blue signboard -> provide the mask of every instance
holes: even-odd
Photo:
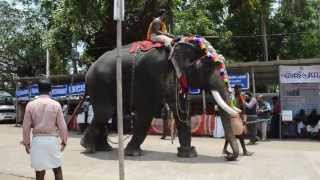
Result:
[[[36,84],[32,85],[29,87],[31,94],[30,92],[31,97],[34,97],[39,95],[39,92],[38,85]]]
[[[249,73],[245,73],[247,74],[235,74],[229,75],[230,86],[233,88],[236,85],[241,85],[241,88],[245,90],[248,90],[250,88],[249,77]]]
[[[189,93],[189,94],[194,95],[200,94],[201,90],[199,89],[194,89],[189,87],[188,89]]]
[[[16,92],[16,96],[19,101],[25,101],[29,100],[29,89],[18,89]]]
[[[65,96],[76,95],[83,95],[85,92],[85,83],[81,82],[83,83],[77,83],[70,85],[71,84],[56,85],[52,86],[52,89],[50,94],[52,98],[57,98]],[[28,101],[29,99],[39,95],[39,91],[38,86],[37,84],[34,84],[24,89],[18,89],[16,92],[16,96],[19,101]]]
[[[68,93],[71,95],[81,95],[85,93],[85,84],[83,83],[79,83],[75,84],[69,85],[68,89]]]
[[[64,84],[66,85],[58,85],[52,86],[51,96],[54,97],[58,97],[67,96],[68,94],[68,85]]]

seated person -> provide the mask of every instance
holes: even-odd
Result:
[[[319,120],[319,115],[318,117],[316,109],[313,109],[307,119],[307,131],[309,135],[313,137],[314,136],[318,133],[320,128],[319,125],[320,127]]]
[[[297,126],[297,130],[298,136],[302,136],[303,135],[302,131],[303,133],[303,130],[305,130],[307,122],[307,116],[304,109],[301,109],[299,113],[294,117],[294,121],[296,122]]]
[[[167,31],[165,23],[165,20],[167,15],[166,10],[162,9],[161,9],[159,13],[159,17],[155,18],[151,23],[149,26],[147,36],[147,40],[149,40],[153,42],[159,42],[164,43],[165,46],[171,48],[171,43],[174,37],[174,36],[169,34]]]

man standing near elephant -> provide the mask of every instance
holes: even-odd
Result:
[[[266,140],[267,136],[267,126],[268,122],[271,118],[271,108],[270,104],[266,101],[264,99],[263,95],[259,95],[257,98],[258,104],[258,108],[257,113],[259,121],[262,121],[258,123],[258,128],[260,129],[261,133],[261,140],[264,141]]]
[[[23,141],[21,142],[25,147],[26,152],[30,154],[31,162],[31,167],[35,169],[36,173],[36,180],[44,180],[45,172],[46,169],[53,169],[55,180],[63,180],[61,165],[62,165],[62,156],[61,151],[63,151],[66,145],[67,141],[67,127],[65,122],[60,104],[49,97],[49,93],[51,90],[51,84],[49,80],[40,80],[39,84],[39,88],[40,96],[36,99],[28,103],[26,107],[24,119],[23,124]],[[31,145],[30,144],[30,134],[32,128],[33,135]],[[61,140],[61,146],[59,143],[58,136],[60,136]]]
[[[155,18],[150,24],[148,29],[147,38],[147,39],[151,41],[156,42],[164,43],[165,46],[171,48],[171,43],[174,37],[174,36],[168,33],[167,30],[165,23],[166,18],[167,14],[166,10],[162,9],[159,12],[159,17]]]
[[[170,118],[170,112],[171,114],[169,106],[165,101],[161,111],[161,117],[163,121],[163,130],[162,134],[161,139],[166,139],[166,137],[169,133],[168,121]]]
[[[247,92],[245,95],[245,100],[244,104],[245,108],[245,112],[247,116],[247,121],[248,123],[247,128],[248,126],[248,131],[250,138],[249,146],[250,145],[256,144],[257,138],[257,126],[255,122],[257,119],[257,102],[256,98],[254,98],[250,92]]]

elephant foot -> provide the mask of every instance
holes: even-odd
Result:
[[[226,152],[226,156],[225,157],[227,161],[233,161],[237,160],[237,157],[233,154],[227,151]]]
[[[128,156],[135,156],[133,157],[142,156],[143,155],[143,151],[139,148],[127,148],[129,147],[125,148],[125,155]]]
[[[247,151],[243,153],[243,156],[251,156],[255,153]]]
[[[113,148],[111,148],[113,147],[108,144],[110,143],[104,143],[106,144],[98,145],[97,146],[96,150],[99,151],[108,151],[106,152],[111,151],[112,151]]]
[[[88,154],[92,154],[96,152],[97,151],[95,147],[93,146],[87,146],[84,152],[84,153]]]
[[[178,150],[177,156],[179,157],[186,158],[190,158],[197,157],[197,153],[195,147],[193,146],[189,147],[179,147]]]

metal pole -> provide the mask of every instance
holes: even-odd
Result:
[[[20,116],[19,114],[20,112],[18,99],[17,95],[15,100],[16,114],[16,118],[15,127],[18,127],[18,122],[22,122],[20,120]],[[15,90],[15,94],[20,87],[20,84],[17,80],[15,74],[14,77],[14,81],[16,86]]]
[[[282,99],[281,86],[280,75],[280,71],[281,67],[279,66],[278,65],[278,70],[279,86],[279,90],[278,103],[280,103],[280,108],[279,123],[279,139],[282,140],[282,112],[283,106]]]
[[[50,50],[46,49],[46,78],[49,78],[50,74],[50,64],[49,51]]]
[[[253,96],[257,95],[256,94],[255,80],[255,76],[254,69],[255,68],[251,67],[251,72],[252,82]]]
[[[118,137],[119,144],[118,147],[119,167],[119,178],[120,180],[124,180],[124,158],[123,137],[123,110],[122,89],[122,62],[121,64],[122,57],[121,57],[122,39],[122,0],[120,0],[119,4],[120,6],[120,17],[117,22],[117,59],[116,68],[117,88],[117,117]]]
[[[266,24],[267,17],[266,12],[267,14],[266,6],[267,5],[263,4],[261,18],[261,23],[262,29],[263,39],[264,55],[264,60],[267,61],[268,61],[269,56],[268,51],[267,33],[267,29]]]

